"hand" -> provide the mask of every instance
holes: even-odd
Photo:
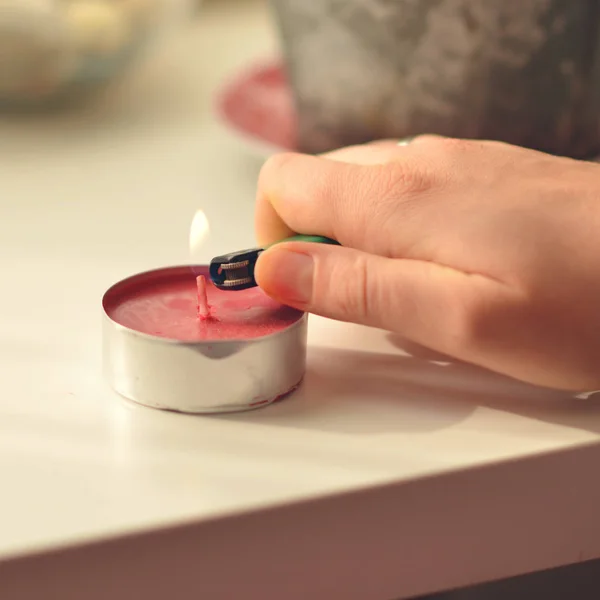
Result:
[[[318,158],[293,153],[276,156],[265,163],[259,179],[256,219],[257,236],[263,245],[297,233],[318,234],[336,238],[344,247],[305,243],[280,243],[260,255],[256,272],[258,282],[268,295],[291,306],[325,316],[391,330],[432,349],[535,384],[571,390],[600,389],[600,165],[556,157],[500,143],[456,140],[423,136],[404,148],[389,142],[346,148]]]

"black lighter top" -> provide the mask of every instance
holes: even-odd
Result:
[[[210,264],[210,278],[215,287],[223,290],[236,291],[242,290],[257,286],[254,274],[255,265],[261,253],[271,246],[263,248],[257,248],[239,251],[213,258]],[[339,245],[337,241],[321,236],[298,235],[275,243],[294,241]]]

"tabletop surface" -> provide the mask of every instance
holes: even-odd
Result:
[[[596,402],[532,387],[431,354],[385,332],[314,318],[310,318],[308,373],[303,387],[288,400],[258,412],[206,418],[166,413],[137,406],[116,396],[101,378],[101,295],[112,283],[145,269],[189,262],[188,231],[195,209],[204,208],[213,228],[202,258],[253,244],[253,193],[260,163],[220,128],[211,111],[212,95],[224,78],[254,58],[270,57],[276,43],[263,1],[209,2],[195,23],[157,49],[156,55],[92,112],[0,119],[0,260],[0,477],[2,492],[0,519],[0,559],[103,538],[368,488],[470,469],[599,443],[600,411]]]

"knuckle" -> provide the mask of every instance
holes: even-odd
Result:
[[[436,150],[442,154],[453,156],[463,154],[472,150],[473,150],[475,143],[470,140],[464,140],[453,138],[440,138],[435,143]]]
[[[470,140],[451,138],[441,138],[437,140],[436,145],[437,149],[442,153],[454,155],[472,151],[476,147],[476,142]]]
[[[355,171],[359,179],[352,182],[342,178],[338,185],[343,185],[360,192],[351,191],[347,194],[333,194],[339,200],[331,207],[333,228],[338,239],[343,243],[348,243],[360,248],[370,250],[381,242],[381,233],[386,230],[387,224],[399,214],[408,215],[416,212],[426,196],[430,196],[435,188],[439,186],[438,178],[427,167],[415,161],[403,161],[363,167]]]
[[[321,212],[326,214],[332,225],[333,230],[340,241],[345,241],[351,245],[359,243],[366,229],[378,222],[376,209],[382,194],[382,185],[370,168],[363,167],[348,169],[348,175],[352,174],[351,177],[339,177],[335,179],[314,182],[315,194],[322,199],[319,207]],[[341,170],[348,167],[340,167]]]
[[[428,151],[435,155],[449,156],[450,157],[463,155],[480,149],[484,143],[477,140],[473,140],[435,136],[422,136],[417,138],[419,146],[426,146]]]
[[[266,188],[270,187],[271,183],[274,179],[278,179],[280,174],[288,169],[294,162],[296,158],[296,154],[291,152],[286,152],[284,153],[276,154],[270,157],[265,161],[260,170],[258,180],[258,188]]]
[[[410,196],[418,196],[429,192],[436,186],[436,179],[433,173],[423,165],[420,164],[415,161],[398,161],[376,167],[376,170],[372,174],[373,178],[377,180],[377,185],[381,189],[383,198],[397,200],[403,197]]]

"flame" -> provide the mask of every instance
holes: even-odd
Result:
[[[206,241],[210,232],[210,228],[207,216],[202,210],[198,210],[195,214],[191,224],[189,240],[189,247],[191,258],[197,258],[198,253]]]

